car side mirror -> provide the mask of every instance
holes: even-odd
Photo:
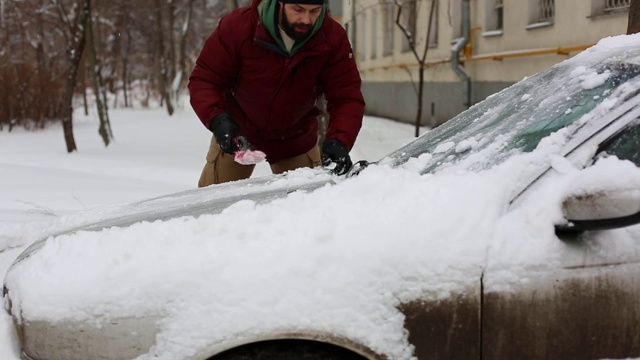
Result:
[[[567,223],[555,225],[556,233],[575,233],[587,231],[603,230],[614,229],[634,225],[640,223],[640,189],[600,189],[596,192],[575,196],[571,196],[565,199],[562,204],[562,210]]]

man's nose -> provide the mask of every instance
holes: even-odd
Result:
[[[303,13],[301,19],[301,23],[306,24],[311,24],[312,20],[311,14],[307,13]]]

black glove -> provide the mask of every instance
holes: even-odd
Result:
[[[228,113],[221,113],[213,119],[210,125],[210,129],[213,133],[217,142],[222,150],[226,153],[233,155],[238,148],[235,139],[239,130],[239,127],[233,119]]]
[[[352,162],[350,158],[349,153],[345,146],[339,141],[335,139],[327,139],[323,144],[323,148],[322,161],[324,166],[328,166],[332,163],[336,163],[336,167],[331,171],[337,175],[343,175],[349,171],[352,166]]]

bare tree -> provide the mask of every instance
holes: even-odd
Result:
[[[61,66],[59,60],[65,56],[59,49],[64,46],[62,41],[64,32],[51,30],[62,28],[57,13],[49,0],[36,0],[28,2],[4,1],[0,4],[0,82],[5,89],[12,89],[11,92],[3,92],[0,96],[0,123],[18,125],[31,129],[42,128],[49,119],[60,116],[60,95],[64,87],[64,79],[63,75],[66,71],[66,67]]]
[[[4,125],[21,126],[27,129],[39,129],[51,122],[62,122],[67,152],[77,151],[73,130],[74,99],[85,106],[87,114],[90,106],[97,106],[102,140],[106,145],[113,136],[108,117],[108,106],[118,106],[124,100],[124,106],[132,106],[137,99],[144,105],[152,98],[161,100],[171,115],[174,106],[205,40],[214,29],[219,19],[234,8],[248,4],[251,0],[137,0],[134,5],[128,0],[34,0],[24,1],[0,0],[0,84],[12,92],[0,92],[0,130],[5,129]],[[95,100],[86,98],[86,88],[93,88]]]
[[[174,111],[171,98],[169,95],[169,89],[167,77],[169,72],[167,56],[164,45],[165,37],[163,26],[163,8],[160,0],[155,0],[156,10],[156,19],[157,51],[159,62],[158,76],[157,77],[159,81],[159,88],[162,99],[165,103],[167,108],[168,114],[172,115]]]
[[[192,21],[193,5],[194,0],[187,0],[185,18],[179,36],[179,53],[178,68],[172,89],[173,95],[176,100],[179,98],[180,90],[184,85],[187,75],[186,63],[187,61],[187,53],[186,51],[188,34],[190,30]]]
[[[75,9],[79,9],[80,11],[72,11],[71,14],[78,13],[78,16],[73,20],[68,18],[64,7],[61,2],[57,2],[59,13],[61,18],[65,19],[72,36],[71,41],[68,45],[67,51],[69,56],[69,70],[67,76],[67,81],[62,102],[62,120],[65,143],[67,148],[67,152],[72,152],[77,150],[75,139],[73,133],[73,97],[77,74],[79,69],[86,42],[86,29],[91,12],[91,0],[78,0],[73,5]]]
[[[175,24],[175,18],[176,8],[174,0],[166,0],[167,5],[167,9],[168,45],[168,52],[167,56],[168,60],[167,79],[175,79],[177,66],[176,53],[176,46],[173,35]]]
[[[108,146],[113,137],[109,119],[106,97],[106,92],[103,79],[101,73],[101,67],[97,58],[92,18],[89,16],[86,29],[86,41],[88,49],[89,68],[89,74],[93,83],[94,95],[100,124],[98,132],[100,135],[106,147]]]
[[[632,34],[640,32],[640,0],[631,0],[629,12],[627,34]]]
[[[409,45],[410,49],[414,55],[419,65],[419,71],[417,91],[417,112],[415,122],[415,137],[419,137],[419,130],[422,116],[423,106],[424,80],[426,67],[426,61],[434,16],[435,10],[437,6],[437,0],[430,0],[431,4],[429,13],[429,17],[427,25],[427,33],[422,54],[419,54],[418,49],[418,40],[415,35],[413,27],[408,24],[402,22],[402,16],[403,4],[414,2],[417,0],[394,0],[398,10],[396,18],[396,23],[404,35]]]

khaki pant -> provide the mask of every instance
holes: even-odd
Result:
[[[216,141],[213,135],[207,156],[205,165],[198,183],[198,187],[201,187],[249,178],[254,170],[255,165],[243,165],[239,164],[234,161],[234,156],[223,152]],[[316,146],[304,154],[282,160],[276,163],[270,164],[271,169],[274,174],[279,174],[300,168],[306,167],[313,168],[321,165],[320,147]]]

